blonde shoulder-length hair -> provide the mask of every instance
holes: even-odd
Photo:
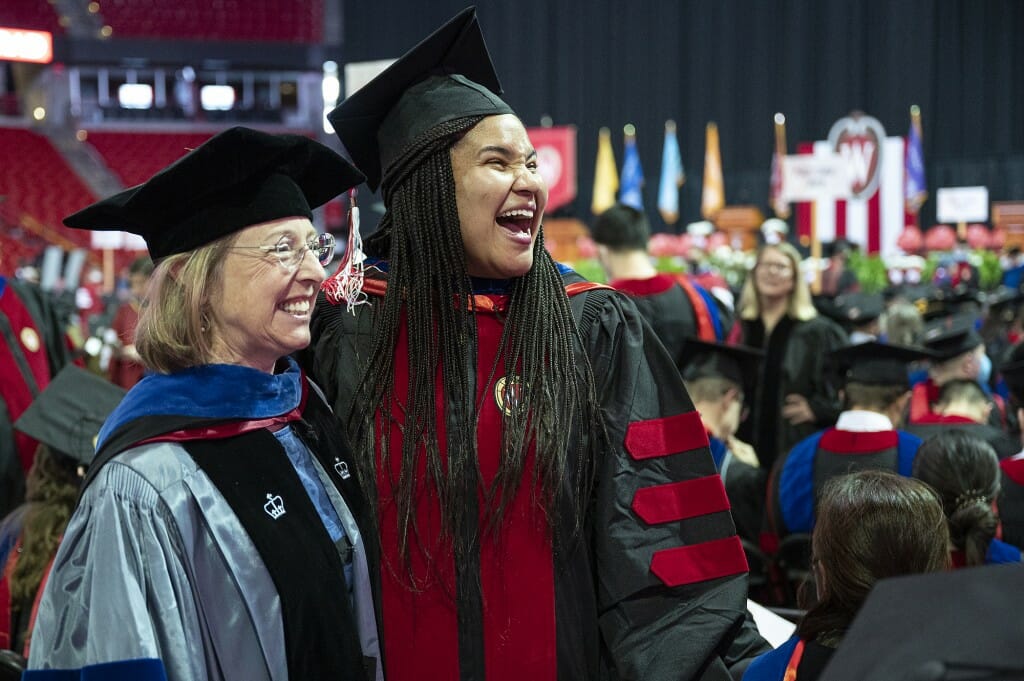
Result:
[[[217,319],[211,302],[214,292],[219,291],[223,280],[223,264],[226,253],[236,238],[237,232],[185,253],[168,256],[158,264],[152,276],[136,329],[135,344],[143,364],[148,368],[159,373],[169,373],[190,367],[206,364],[212,362],[213,332]]]
[[[794,280],[794,285],[789,297],[789,303],[787,307],[787,316],[800,321],[806,321],[817,316],[817,312],[812,302],[809,286],[801,271],[801,258],[796,248],[785,242],[775,244],[765,244],[758,250],[754,268],[759,264],[765,251],[771,249],[786,257],[792,269]],[[739,315],[741,319],[752,320],[759,318],[761,313],[760,299],[756,287],[753,267],[748,273],[741,293],[739,305]]]

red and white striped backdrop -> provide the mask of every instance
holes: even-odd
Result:
[[[904,192],[904,137],[886,137],[882,151],[879,181],[877,191],[869,198],[796,203],[796,228],[803,244],[810,235],[813,203],[819,242],[825,243],[841,237],[860,245],[862,251],[871,254],[892,255],[900,252],[895,244],[906,223]],[[797,151],[801,154],[827,155],[831,153],[828,141],[798,144]]]

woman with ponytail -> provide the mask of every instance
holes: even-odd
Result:
[[[952,430],[940,434],[924,442],[918,451],[913,468],[913,475],[933,487],[941,497],[944,512],[948,520],[951,542],[951,557],[954,568],[998,563],[1020,562],[1022,558],[1021,550],[996,538],[999,522],[994,503],[1000,491],[1000,472],[999,461],[992,446],[980,438],[965,432]]]

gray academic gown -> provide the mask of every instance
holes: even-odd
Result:
[[[180,444],[156,443],[125,450],[104,466],[87,488],[65,534],[47,582],[31,639],[30,669],[63,669],[134,658],[161,658],[170,681],[234,680],[239,681],[283,680],[288,678],[280,600],[274,585],[252,541],[216,487]],[[355,520],[314,456],[314,465],[354,547],[353,589],[354,610],[364,656],[376,658],[377,681],[383,679],[365,547]]]

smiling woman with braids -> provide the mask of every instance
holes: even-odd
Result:
[[[541,220],[548,195],[534,149],[520,120],[503,100],[472,8],[457,16],[340,105],[329,118],[372,190],[381,186],[386,210],[379,231],[366,240],[362,295],[349,286],[359,270],[345,268],[325,283],[312,321],[313,342],[302,360],[326,393],[350,434],[379,526],[384,660],[387,679],[664,679],[725,678],[725,665],[759,648],[757,636],[733,637],[743,621],[746,564],[703,428],[670,358],[625,295],[591,284],[553,261],[544,248]]]

